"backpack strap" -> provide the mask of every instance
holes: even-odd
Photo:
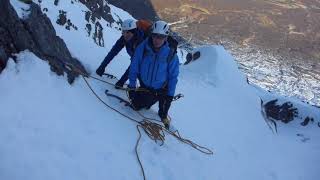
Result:
[[[147,53],[146,46],[146,44],[144,44],[142,57],[141,62],[139,64],[139,69],[141,69],[141,65],[143,61],[143,60],[145,57]]]
[[[174,57],[176,53],[176,50],[174,48],[170,48],[169,55],[168,53],[167,60],[168,65],[172,60]]]
[[[142,58],[144,59],[146,56],[147,53],[146,44],[143,49],[143,54]]]
[[[168,36],[168,42],[170,50],[167,58],[167,62],[168,66],[169,64],[172,60],[177,52],[178,41],[173,38],[172,36]]]
[[[174,48],[170,47],[170,49],[169,53],[167,57],[167,74],[169,74],[169,65],[170,63],[173,59],[176,53],[176,50]],[[168,80],[166,80],[162,87],[162,88],[166,89],[168,88],[167,84],[168,86]]]
[[[177,52],[178,42],[178,41],[171,36],[168,36],[167,42],[168,42],[170,50],[168,55],[167,58],[167,74],[169,74],[169,65],[170,63],[173,59]],[[167,84],[168,86],[168,80],[165,81],[167,82],[165,82],[163,87],[167,87],[168,89]]]

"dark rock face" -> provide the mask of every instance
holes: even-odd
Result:
[[[8,57],[7,56],[4,50],[4,48],[3,50],[1,46],[0,48],[0,72],[4,69],[7,62]]]
[[[65,26],[66,21],[67,23],[66,12],[61,10],[59,12],[59,17],[56,22],[58,24],[63,26],[64,24]]]
[[[117,7],[124,9],[131,14],[134,18],[139,19],[148,19],[152,21],[159,19],[159,18],[155,10],[151,1],[149,0],[137,0],[129,2],[130,1],[124,0],[108,0],[109,3]]]
[[[290,102],[286,102],[281,105],[278,105],[277,102],[278,100],[276,99],[271,101],[270,101],[264,105],[265,111],[268,118],[270,117],[276,120],[279,120],[285,123],[287,123],[293,120],[295,116],[296,118],[298,114],[298,112],[297,108],[293,107],[293,106]]]
[[[104,47],[103,31],[103,29],[102,25],[98,22],[96,22],[95,27],[95,31],[93,35],[93,37],[95,41],[96,44],[102,47]]]
[[[320,128],[320,122],[316,119],[313,117],[309,115],[304,117],[298,117],[299,115],[299,111],[296,107],[295,108],[291,102],[286,102],[282,104],[277,103],[278,99],[275,99],[268,102],[264,105],[264,107],[266,114],[267,118],[271,118],[274,120],[282,121],[284,123],[288,123],[292,121],[296,116],[299,119],[304,120],[299,124],[302,126],[306,126],[311,123],[317,123],[317,124]]]
[[[4,50],[4,48],[3,50],[1,46],[0,48],[0,60],[4,60],[3,61],[7,59],[8,58]]]
[[[29,33],[24,29],[24,25],[23,25],[15,11],[9,2],[9,0],[1,0],[0,3],[1,10],[0,11],[0,27],[2,32],[1,37],[1,46],[4,46],[4,48],[7,54],[12,53],[16,53],[18,49],[18,51],[24,50],[28,48],[31,50],[35,50],[35,45]]]
[[[303,126],[304,126],[308,125],[310,121],[313,122],[314,122],[314,118],[309,118],[311,117],[307,116],[302,123],[299,123]]]
[[[68,30],[71,30],[71,27],[75,30],[79,29],[72,23],[70,19],[67,18],[67,12],[62,10],[59,11],[59,16],[57,20],[56,21],[57,24],[62,26],[66,26],[64,27]]]
[[[69,83],[73,82],[75,78],[79,73],[88,74],[79,61],[72,57],[63,40],[57,36],[55,31],[48,17],[42,13],[38,5],[31,3],[30,14],[28,18],[24,20],[20,19],[11,5],[8,0],[1,0],[0,5],[1,8],[0,13],[0,45],[8,58],[11,54],[28,49],[40,58],[48,61],[51,67],[51,70],[60,75],[67,73]]]
[[[35,50],[35,45],[31,37],[25,29],[18,16],[13,8],[10,4],[8,0],[1,0],[0,3],[0,8],[1,6],[0,13],[0,47],[2,50],[1,65],[0,72],[4,69],[6,65],[7,59],[11,54],[16,53],[19,51],[24,50],[29,48],[32,52],[33,51]]]
[[[59,2],[59,0],[54,0],[54,5],[56,5],[57,6]]]
[[[12,40],[8,33],[5,29],[0,26],[0,74],[5,67],[8,59],[8,54],[14,53],[17,52],[15,48],[14,48],[10,42],[12,42]]]
[[[105,4],[103,0],[78,0],[82,3],[87,6],[90,10],[91,11],[87,11],[85,15],[85,19],[88,23],[86,25],[86,29],[88,33],[88,36],[93,35],[93,39],[95,43],[99,46],[104,47],[103,29],[102,25],[95,19],[101,19],[101,18],[105,20],[110,23],[106,26],[111,26],[111,23],[115,22],[115,21],[112,16],[110,11],[111,11],[110,7],[106,4]],[[90,20],[94,24],[94,28],[90,23]],[[117,22],[118,24],[122,22]]]
[[[111,23],[115,22],[115,21],[112,16],[110,12],[110,7],[108,5],[104,5],[104,0],[78,0],[85,5],[90,9],[92,13],[91,15],[93,19],[92,19],[94,22],[94,18],[98,18],[99,19],[103,18],[104,19],[108,22]]]

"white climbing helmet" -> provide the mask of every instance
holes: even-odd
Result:
[[[121,26],[122,30],[126,31],[131,30],[137,28],[136,23],[136,21],[132,19],[127,19],[123,21]]]
[[[167,22],[163,21],[156,21],[153,25],[152,29],[152,33],[165,35],[168,36],[169,34],[169,26]]]

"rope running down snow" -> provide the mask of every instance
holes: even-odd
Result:
[[[86,78],[92,78],[114,86],[114,84],[108,82],[92,76],[83,72],[71,64],[63,62],[66,67],[67,68],[76,72],[80,74],[88,87],[100,102],[104,104],[107,107],[123,116],[132,121],[136,123],[137,123],[137,129],[139,133],[139,137],[137,140],[135,148],[136,156],[140,165],[144,180],[146,180],[146,178],[143,166],[138,153],[138,148],[141,137],[141,133],[139,128],[141,127],[148,136],[149,138],[153,140],[157,143],[157,140],[161,142],[160,146],[164,144],[165,137],[165,133],[163,132],[166,132],[176,138],[180,141],[207,155],[213,155],[213,151],[212,151],[208,148],[199,145],[195,143],[190,140],[182,138],[177,130],[173,132],[170,131],[166,129],[161,125],[157,123],[152,122],[149,120],[154,120],[158,122],[160,121],[150,118],[148,118],[144,116],[140,113],[136,111],[143,119],[142,121],[139,121],[126,115],[109,105],[100,98],[98,94],[94,91],[92,87],[89,83]],[[127,91],[130,89],[126,89]]]
[[[207,155],[213,155],[213,151],[212,151],[208,148],[199,145],[195,143],[190,140],[182,138],[178,131],[178,130],[172,132],[166,129],[161,125],[157,123],[151,121],[161,122],[161,121],[143,116],[141,113],[137,112],[142,118],[144,120],[140,121],[139,121],[131,117],[126,115],[109,105],[101,99],[93,89],[87,80],[83,74],[82,77],[89,88],[99,101],[103,103],[106,106],[116,112],[130,120],[137,123],[136,129],[137,128],[139,135],[139,136],[136,143],[135,150],[136,156],[138,160],[143,176],[144,180],[146,180],[146,178],[143,166],[139,156],[138,149],[139,144],[141,137],[141,133],[140,128],[142,128],[149,138],[153,140],[157,143],[159,141],[161,146],[162,144],[163,146],[165,139],[165,132],[166,132],[176,138],[180,141]],[[115,85],[114,84],[104,81],[94,77],[92,77],[92,78],[106,83],[111,85]]]

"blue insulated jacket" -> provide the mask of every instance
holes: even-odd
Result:
[[[105,58],[101,64],[101,66],[106,67],[112,60],[123,48],[124,47],[126,47],[126,50],[130,57],[132,57],[134,53],[135,49],[144,39],[144,34],[142,30],[137,29],[135,33],[133,38],[129,41],[127,43],[122,35],[117,41]]]
[[[179,66],[179,61],[176,53],[168,65],[167,58],[169,54],[170,50],[167,42],[162,46],[158,52],[154,52],[149,43],[150,43],[149,38],[145,39],[137,48],[131,62],[130,70],[129,75],[129,87],[136,87],[136,80],[138,76],[139,76],[145,86],[152,88],[156,90],[162,88],[168,82],[168,96],[174,96],[177,82],[178,82]]]

